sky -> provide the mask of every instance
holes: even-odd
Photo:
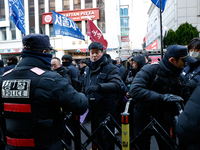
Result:
[[[133,2],[133,9],[131,13],[130,11],[130,24],[129,22],[130,30],[130,39],[132,42],[132,49],[142,49],[143,38],[144,38],[147,32],[147,31],[148,14],[147,13],[152,2],[150,1],[152,0],[132,0]]]

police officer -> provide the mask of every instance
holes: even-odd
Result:
[[[22,41],[24,46],[22,53],[22,59],[15,69],[9,71],[3,74],[3,75],[0,79],[1,90],[0,91],[2,108],[1,106],[2,117],[4,121],[1,125],[3,129],[6,141],[6,150],[16,149],[17,150],[55,150],[63,150],[61,140],[63,135],[61,130],[63,124],[59,122],[61,118],[59,115],[60,107],[66,108],[68,110],[78,114],[83,114],[86,110],[88,104],[88,100],[82,93],[78,93],[68,82],[69,81],[57,73],[50,71],[51,67],[51,60],[52,56],[50,53],[51,49],[48,35],[36,34],[31,34],[23,37]]]
[[[110,63],[110,62],[104,54],[103,51],[103,45],[98,42],[94,42],[89,45],[90,59],[91,60],[87,63],[90,65],[86,67],[85,72],[86,70],[86,75],[85,75],[83,92],[87,95],[88,98],[95,98],[95,107],[96,112],[95,114],[96,124],[99,125],[103,122],[106,117],[107,114],[110,113],[114,116],[115,111],[116,107],[116,93],[118,93],[121,87],[121,81],[120,77],[118,73],[117,67]],[[107,133],[106,131],[102,131],[100,135],[97,138],[97,140],[100,144],[104,150],[114,150],[114,143]],[[109,128],[114,132],[114,127],[110,124],[108,124]]]
[[[190,90],[190,92],[191,94],[196,87],[200,78],[200,38],[193,38],[188,44],[188,49],[190,56],[196,59],[197,59],[197,61],[193,63],[187,65],[183,70],[181,75],[182,75],[186,83]]]
[[[187,47],[182,46],[178,45],[173,45],[168,47],[164,57],[158,64],[154,64],[152,65],[148,64],[143,67],[136,75],[130,87],[129,93],[131,97],[135,99],[137,103],[134,110],[134,136],[137,136],[145,127],[150,121],[150,116],[152,116],[160,123],[167,133],[169,133],[171,124],[174,116],[178,114],[178,110],[175,108],[177,107],[174,101],[179,101],[188,100],[190,96],[189,89],[185,85],[182,78],[181,79],[180,74],[185,65],[186,62],[191,63],[197,61],[187,53]],[[137,143],[139,148],[144,150],[150,149],[150,138],[153,133],[149,132]],[[159,149],[165,150],[166,148],[158,141]]]

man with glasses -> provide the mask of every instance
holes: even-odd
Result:
[[[121,87],[121,82],[120,77],[118,73],[117,67],[110,63],[110,61],[104,56],[103,49],[103,45],[98,42],[94,42],[89,45],[90,59],[88,65],[85,70],[86,71],[86,75],[84,80],[83,91],[89,99],[91,98],[95,98],[95,116],[96,122],[95,120],[96,127],[98,127],[106,117],[108,113],[112,114],[114,116],[115,115],[116,101],[116,93],[118,93]],[[107,131],[103,131],[98,135],[97,140],[100,144],[104,150],[114,150],[114,143],[107,133],[105,132]],[[114,128],[112,124],[108,123],[108,127],[110,128],[112,132],[114,132]]]

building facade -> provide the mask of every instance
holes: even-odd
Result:
[[[25,24],[25,28],[26,34],[45,34],[50,36],[50,42],[53,47],[59,51],[54,56],[61,58],[65,54],[70,54],[74,59],[78,60],[88,58],[87,48],[91,42],[87,34],[87,17],[89,16],[93,21],[101,30],[105,38],[108,42],[107,52],[114,58],[117,56],[116,50],[118,49],[119,45],[118,36],[120,33],[119,5],[119,0],[105,1],[107,0],[23,0],[24,4]],[[0,54],[3,59],[8,55],[12,54],[19,55],[23,49],[22,40],[22,35],[21,31],[16,28],[12,21],[10,21],[9,14],[8,1],[0,0]],[[85,41],[74,38],[68,36],[56,35],[53,34],[52,11],[54,11],[64,15],[70,18],[75,21],[77,25],[85,37]]]
[[[197,29],[200,33],[200,0],[167,0],[166,3],[164,12],[162,14],[162,26],[163,38],[167,30],[171,29],[174,31],[176,31],[178,27],[182,24],[187,22],[193,26],[198,28]],[[145,37],[146,47],[147,51],[149,50],[156,49],[154,50],[160,49],[161,45],[160,38],[160,10],[152,3],[150,7],[148,12],[149,16],[149,20],[147,24],[147,33]]]

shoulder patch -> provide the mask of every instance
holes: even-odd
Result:
[[[12,69],[8,71],[3,74],[2,76],[4,76],[8,74],[14,70]]]
[[[38,75],[42,75],[45,71],[37,67],[35,67],[31,69],[30,70]]]

